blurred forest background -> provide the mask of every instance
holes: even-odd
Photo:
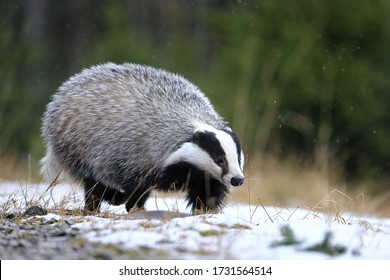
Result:
[[[70,76],[89,66],[109,61],[142,63],[179,73],[197,85],[209,97],[219,113],[226,118],[240,137],[246,154],[248,181],[253,189],[258,184],[267,189],[293,189],[293,181],[301,179],[297,184],[302,194],[315,187],[303,174],[316,174],[325,180],[326,188],[343,187],[353,189],[364,184],[370,192],[380,196],[390,190],[390,1],[382,0],[365,1],[347,0],[277,1],[273,0],[163,1],[106,1],[78,0],[58,1],[40,0],[10,1],[0,0],[0,178],[11,179],[28,173],[29,179],[38,180],[38,162],[45,152],[40,133],[40,122],[45,106],[56,89]],[[283,176],[292,181],[280,183],[275,178]],[[273,180],[264,181],[267,176],[274,176]],[[284,173],[291,169],[290,177]]]

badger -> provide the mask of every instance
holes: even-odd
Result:
[[[225,197],[230,193],[230,188],[242,185],[244,181],[243,169],[244,158],[239,139],[222,117],[218,115],[209,100],[197,87],[181,76],[159,69],[148,66],[129,63],[122,64],[106,63],[85,69],[71,77],[60,86],[46,107],[42,122],[42,134],[46,147],[46,153],[41,162],[41,173],[49,182],[64,176],[78,182],[84,189],[84,211],[97,213],[103,200],[113,205],[125,204],[127,212],[144,209],[144,205],[153,190],[162,191],[185,191],[187,202],[193,213],[208,211],[220,211],[224,206]]]

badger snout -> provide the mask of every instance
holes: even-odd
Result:
[[[242,176],[234,176],[236,177],[232,177],[231,180],[231,185],[237,187],[237,186],[241,186],[244,182],[244,177]]]

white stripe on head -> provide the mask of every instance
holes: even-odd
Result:
[[[232,177],[236,177],[239,176],[244,177],[242,170],[243,164],[242,160],[240,165],[239,160],[237,152],[237,147],[230,134],[226,133],[227,132],[220,130],[215,131],[217,139],[220,141],[222,147],[226,154],[226,158],[228,163],[229,171],[229,172],[222,177],[225,182],[230,184]]]
[[[186,162],[190,164],[195,166],[201,170],[206,170],[215,178],[220,178],[222,174],[222,170],[219,166],[215,164],[213,160],[207,152],[202,149],[197,145],[191,142],[186,142],[181,145],[179,149],[174,152],[164,161],[163,166],[166,167],[178,163],[182,162]]]

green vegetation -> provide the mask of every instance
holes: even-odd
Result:
[[[201,236],[207,237],[212,236],[217,236],[222,235],[226,232],[218,230],[211,230],[213,229],[199,232]]]
[[[323,241],[319,243],[308,247],[302,250],[307,251],[314,251],[330,255],[335,256],[345,253],[347,249],[344,245],[336,245],[332,244],[333,233],[328,230],[325,234]],[[283,239],[279,241],[275,241],[271,243],[271,247],[288,246],[293,245],[297,245],[302,243],[302,241],[297,240],[293,231],[288,224],[280,228],[281,234]]]
[[[65,4],[57,1],[41,1],[36,6],[27,1],[15,3],[11,1],[0,3],[0,159],[14,157],[27,166],[27,157],[31,155],[31,164],[35,165],[44,152],[40,131],[40,122],[44,107],[58,86],[71,75],[90,65],[111,61],[118,63],[126,62],[145,63],[179,73],[195,83],[208,95],[220,113],[228,120],[239,135],[249,160],[255,155],[262,157],[272,155],[280,159],[295,157],[301,162],[311,162],[330,174],[337,173],[348,179],[366,178],[386,182],[390,163],[390,58],[388,51],[390,44],[390,2],[381,0],[367,1],[221,1],[168,1],[71,1]],[[375,191],[386,191],[390,188],[388,184],[377,184]]]
[[[294,233],[291,228],[287,225],[285,225],[280,228],[280,229],[282,237],[282,240],[278,241],[274,241],[271,245],[271,247],[285,246],[288,245],[296,245],[301,243],[302,241],[297,240]]]
[[[339,255],[345,253],[347,249],[345,246],[341,245],[333,245],[331,244],[331,240],[333,236],[332,232],[327,231],[325,235],[324,240],[320,243],[305,249],[307,251],[315,251],[327,254],[333,256]]]

